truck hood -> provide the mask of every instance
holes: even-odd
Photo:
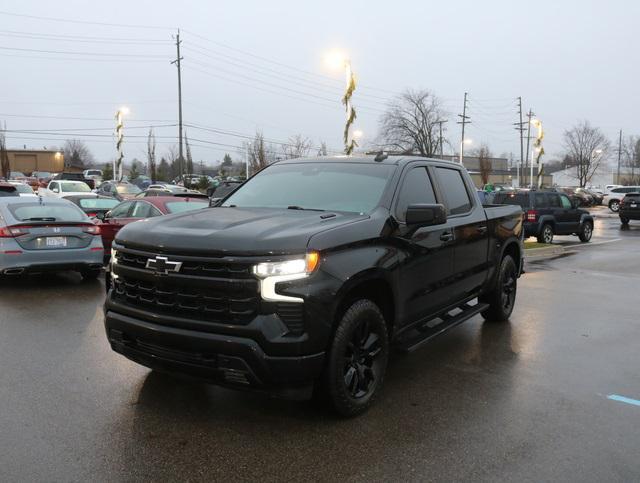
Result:
[[[220,255],[284,255],[304,252],[307,248],[309,240],[315,234],[368,218],[368,215],[280,209],[220,207],[200,210],[186,213],[152,218],[129,224],[118,233],[115,240],[117,244],[158,252],[187,254]]]

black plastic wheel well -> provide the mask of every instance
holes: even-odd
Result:
[[[366,299],[375,303],[383,313],[388,329],[389,336],[391,336],[395,320],[395,303],[391,286],[386,280],[380,278],[364,280],[353,287],[345,293],[336,310],[335,324],[337,324],[346,310],[357,300]]]
[[[508,255],[512,257],[516,265],[516,267],[520,267],[521,257],[521,251],[517,242],[512,242],[506,246],[503,252],[503,258]]]

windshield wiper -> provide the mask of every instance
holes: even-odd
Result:
[[[48,221],[46,222],[52,221],[56,221],[56,218],[54,217],[33,217],[31,218],[24,219],[21,221]]]
[[[321,209],[309,208],[305,208],[300,206],[294,205],[290,205],[292,206],[288,206],[287,209],[291,210],[295,210],[314,211],[323,212],[326,210]]]

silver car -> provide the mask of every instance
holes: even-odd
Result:
[[[99,227],[93,223],[82,210],[68,200],[55,198],[47,198],[1,197],[0,202],[0,277],[30,273],[71,270],[80,272],[85,279],[94,279],[101,273],[104,252]]]

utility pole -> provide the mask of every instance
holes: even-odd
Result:
[[[465,91],[464,96],[463,113],[458,115],[461,119],[461,121],[457,121],[457,123],[462,125],[462,130],[460,150],[460,155],[459,160],[460,164],[463,164],[464,149],[465,135],[465,124],[471,123],[470,117],[466,115],[468,93]]]
[[[524,153],[523,134],[524,130],[522,118],[522,97],[517,98],[518,103],[519,123],[514,123],[516,130],[520,131],[520,168],[518,171],[518,185],[521,186],[521,176],[524,170]]]
[[[179,126],[178,130],[179,146],[179,165],[180,175],[184,175],[183,141],[182,103],[181,74],[181,61],[183,58],[180,54],[180,45],[181,45],[179,28],[176,37],[177,58],[170,63],[177,65],[178,79],[178,121]]]
[[[620,173],[621,163],[622,143],[622,129],[620,129],[619,136],[618,158],[617,165],[617,176],[616,180],[614,184],[620,184]]]
[[[532,111],[530,108],[527,114],[528,121],[527,122],[527,141],[525,153],[525,165],[529,167],[529,157],[530,143],[531,135],[530,137],[531,125],[531,120],[534,115],[535,115]]]
[[[448,122],[447,120],[439,120],[434,123],[439,125],[439,146],[440,158],[443,159],[443,137],[442,124]]]

